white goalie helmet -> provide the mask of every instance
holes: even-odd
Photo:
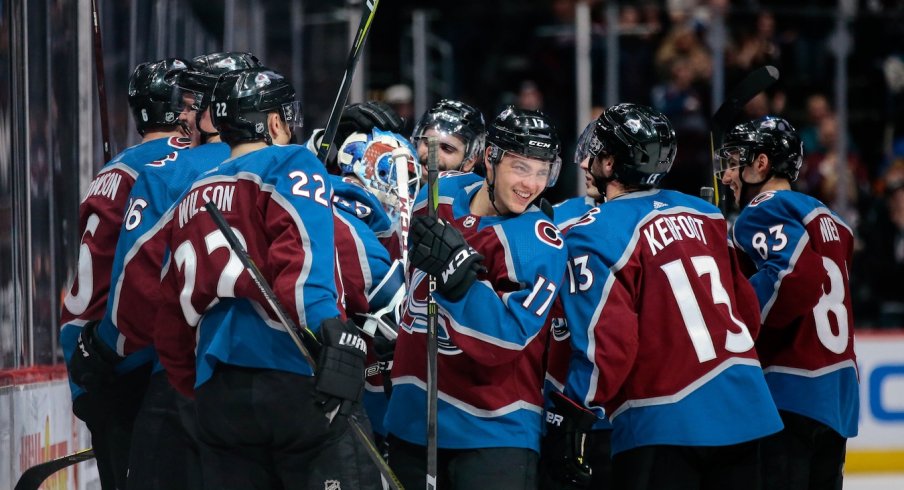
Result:
[[[337,160],[343,175],[354,174],[373,193],[378,197],[393,218],[398,209],[398,196],[396,162],[393,153],[405,155],[407,161],[409,197],[413,198],[419,190],[422,173],[422,168],[417,159],[415,150],[405,137],[395,133],[374,129],[369,133],[355,132],[348,137],[339,148]]]

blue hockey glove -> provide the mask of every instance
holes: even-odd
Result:
[[[584,440],[597,419],[594,413],[586,409],[559,392],[554,392],[551,396],[554,407],[546,412],[546,433],[543,443],[543,488],[553,490],[576,490],[588,488],[591,481],[591,468],[584,462]]]
[[[481,263],[485,259],[469,245],[459,231],[444,221],[421,215],[413,217],[410,230],[410,241],[411,245],[410,260],[412,265],[437,278],[437,290],[450,300],[456,301],[464,295],[477,278],[478,274],[487,272]]]
[[[341,403],[345,401],[355,403],[360,401],[364,387],[364,371],[366,359],[366,345],[353,322],[349,321],[344,322],[337,318],[328,318],[321,323],[320,334],[323,342],[315,373],[316,389],[322,396],[321,402],[325,412],[331,412]]]
[[[94,321],[85,324],[79,335],[76,348],[71,357],[68,368],[73,382],[83,387],[89,392],[96,392],[105,388],[114,377],[114,368],[122,358],[98,337],[97,330],[98,322]]]

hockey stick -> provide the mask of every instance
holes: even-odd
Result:
[[[400,256],[402,263],[405,268],[405,278],[406,286],[408,285],[409,279],[407,272],[408,256],[408,240],[410,223],[411,201],[409,186],[408,163],[408,151],[404,148],[398,148],[392,151],[392,157],[396,173],[396,189],[399,201],[399,236]]]
[[[426,486],[427,490],[435,490],[438,471],[437,445],[438,373],[438,345],[437,306],[433,293],[436,288],[436,278],[432,275],[428,275],[427,333],[427,428],[427,465]],[[438,176],[437,161],[437,149],[438,143],[436,137],[430,137],[428,141],[427,180],[428,201],[427,212],[429,217],[436,218],[438,201],[438,193],[437,180]]]
[[[716,176],[720,170],[719,159],[715,153],[717,145],[720,146],[725,133],[742,113],[744,106],[757,95],[772,86],[779,78],[779,72],[776,67],[768,65],[752,71],[728,94],[725,100],[712,116],[710,137],[711,151],[713,162],[713,184],[715,193],[714,200],[717,206],[720,202],[720,193],[721,185]]]
[[[88,448],[59,458],[34,465],[23,472],[13,490],[38,490],[44,481],[53,474],[69,466],[89,460],[96,457],[92,448]]]
[[[264,276],[248,254],[219,210],[212,202],[208,201],[205,206],[217,226],[226,238],[231,249],[238,257],[243,265],[249,272],[255,284],[263,295],[270,306],[276,313],[280,321],[311,367],[316,370],[316,364],[310,352],[319,352],[321,345],[311,329],[299,327],[287,314]],[[379,450],[372,443],[355,415],[350,413],[347,418],[353,434],[365,447],[368,455],[375,464],[391,490],[403,490],[401,483],[380,454]]]
[[[108,116],[106,91],[105,90],[105,75],[102,44],[100,29],[100,24],[96,0],[92,0],[93,36],[94,57],[97,82],[99,108],[101,121],[101,130],[104,158],[104,162],[108,162],[112,160],[112,152]]]
[[[297,326],[288,315],[267,283],[263,275],[252,260],[219,210],[212,201],[208,201],[205,206],[215,223],[224,235],[230,247],[238,257],[243,266],[248,270],[255,284],[279,319],[300,351],[305,360],[313,369],[316,365],[311,351],[319,353],[319,342],[314,334],[310,329]]]
[[[380,0],[364,0],[364,8],[356,36],[353,42],[347,61],[345,72],[339,90],[328,119],[327,123],[317,154],[319,160],[326,163],[337,132],[339,122],[349,93],[356,68]]]

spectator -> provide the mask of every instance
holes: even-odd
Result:
[[[904,158],[899,158],[891,166],[879,183],[878,195],[882,196],[864,217],[860,230],[863,240],[864,247],[855,262],[858,266],[854,272],[855,278],[859,285],[856,298],[858,302],[856,310],[859,320],[865,325],[879,327],[904,327],[904,286],[900,278],[904,276]]]
[[[825,94],[819,93],[814,93],[807,98],[806,107],[808,123],[801,128],[800,135],[804,148],[805,154],[820,153],[826,150],[819,140],[818,129],[823,120],[833,117],[833,110]]]
[[[408,85],[402,84],[388,86],[384,92],[384,101],[404,120],[404,130],[400,133],[407,137],[411,135],[414,125],[414,117],[413,94],[412,90]]]

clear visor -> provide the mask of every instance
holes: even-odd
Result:
[[[171,110],[176,112],[191,111],[199,112],[202,110],[204,98],[204,94],[200,92],[195,91],[182,87],[177,87],[172,91],[171,104]]]
[[[545,179],[547,188],[554,186],[558,179],[562,164],[561,157],[556,156],[555,160],[551,161],[540,160],[533,157],[522,155],[507,151],[503,151],[503,157],[507,152],[511,155],[517,155],[519,158],[536,162],[541,162],[547,164],[548,166],[533,169],[534,165],[529,165],[525,162],[516,160],[511,166],[512,172],[522,179],[534,178]]]
[[[595,156],[595,154],[592,150],[592,148],[596,148],[597,153],[599,150],[599,145],[594,133],[595,121],[586,127],[585,128],[579,137],[576,147],[573,161],[579,163],[591,156]]]
[[[459,120],[451,120],[444,113],[438,113],[422,119],[414,131],[411,139],[413,144],[417,145],[429,136],[425,135],[431,129],[435,131],[437,136],[441,136],[441,144],[448,144],[458,149],[463,149],[464,160],[471,160],[482,151],[484,134],[475,135],[472,130],[465,125]]]
[[[720,169],[715,175],[720,179],[727,171],[736,169],[748,163],[749,159],[749,149],[742,146],[726,146],[716,150],[716,157],[719,159]]]
[[[281,105],[281,114],[284,120],[291,130],[296,131],[303,127],[303,120],[300,101],[292,101]]]

